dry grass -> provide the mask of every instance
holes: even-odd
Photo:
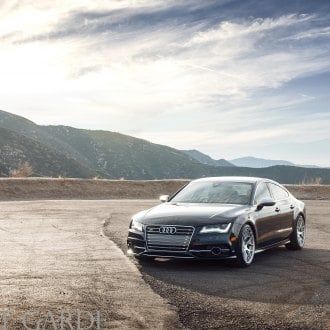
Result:
[[[16,169],[10,171],[9,175],[11,176],[9,177],[21,177],[23,178],[32,176],[33,172],[33,169],[29,162],[25,161],[27,162],[24,162],[20,163]]]
[[[300,185],[321,185],[323,181],[321,177],[317,177],[309,179],[308,180],[306,179],[301,182],[300,181]]]

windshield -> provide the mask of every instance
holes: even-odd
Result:
[[[200,181],[198,182],[193,182],[188,185],[175,196],[170,202],[195,203],[210,203],[233,204],[249,204],[253,187],[253,184],[249,183],[233,182]]]

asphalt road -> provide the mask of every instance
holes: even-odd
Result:
[[[150,284],[154,291],[167,299],[178,308],[180,321],[186,327],[195,329],[330,329],[330,250],[329,246],[330,238],[330,201],[307,201],[308,223],[308,235],[305,249],[301,251],[288,251],[284,246],[258,254],[253,265],[245,269],[236,268],[231,261],[214,262],[157,260],[153,262],[144,263],[138,266],[143,275],[146,282]],[[106,234],[125,251],[126,229],[130,219],[130,214],[156,204],[153,202],[127,202],[127,207],[123,210],[114,210],[108,222]]]
[[[61,329],[61,320],[65,329],[77,329],[81,312],[81,328],[97,329],[98,318],[102,329],[176,329],[181,326],[192,329],[330,329],[330,252],[328,247],[330,239],[330,201],[307,201],[308,221],[308,237],[306,247],[303,251],[288,251],[284,248],[279,248],[257,255],[254,264],[246,269],[235,268],[230,261],[222,262],[181,261],[159,260],[141,265],[125,256],[127,226],[133,213],[156,204],[157,201],[60,201],[0,202],[0,238],[1,254],[0,293],[0,329],[4,328],[4,322],[8,323],[7,329],[28,329],[22,325],[24,319],[31,329],[45,329]]]

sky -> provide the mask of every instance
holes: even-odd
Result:
[[[180,149],[197,149],[213,157],[230,159],[247,156],[289,160],[299,164],[330,165],[330,0],[239,0],[68,0],[64,1],[42,0],[1,0],[0,8],[0,109],[23,116],[41,125],[66,125],[81,128],[106,130],[119,132]]]

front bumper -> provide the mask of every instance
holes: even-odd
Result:
[[[190,239],[190,242],[184,250],[179,251],[170,247],[159,249],[149,248],[145,232],[140,232],[130,229],[129,229],[127,241],[128,251],[129,256],[130,255],[151,257],[170,258],[179,258],[190,259],[194,258],[205,259],[220,259],[231,258],[235,256],[235,246],[237,239],[231,232],[224,234],[199,234],[199,230],[195,230]]]

